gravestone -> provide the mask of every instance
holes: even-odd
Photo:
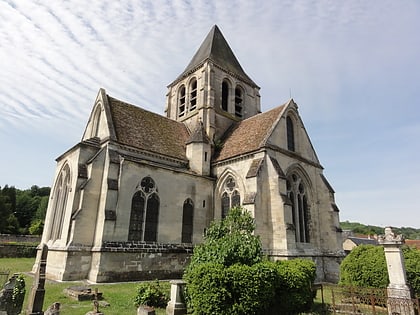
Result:
[[[95,291],[93,303],[93,310],[85,314],[87,315],[105,315],[99,309],[98,292],[98,291],[96,288]]]
[[[185,303],[184,294],[185,281],[181,280],[172,280],[171,282],[170,280],[171,286],[171,296],[170,300],[167,305],[166,312],[167,315],[182,315],[187,314],[187,311]]]
[[[15,288],[19,288],[20,283],[17,281],[19,274],[14,274],[4,285],[0,292],[0,315],[16,315],[20,313],[22,308],[23,300],[23,295],[20,303],[16,303],[16,301],[13,301],[13,292]]]
[[[404,259],[402,252],[401,247],[405,242],[403,235],[395,235],[390,227],[385,227],[385,234],[378,237],[378,243],[383,245],[385,254],[389,279],[389,284],[387,288],[388,299],[387,304],[389,315],[414,315],[414,306],[411,297],[411,293],[410,289],[407,285],[406,273]]]
[[[35,274],[32,289],[28,301],[28,315],[41,315],[45,313],[42,311],[45,294],[45,280],[46,264],[48,252],[48,248],[46,244],[42,244],[40,259],[37,270]]]
[[[138,307],[137,311],[137,315],[155,315],[155,312],[154,307],[144,306],[146,305],[142,305]]]

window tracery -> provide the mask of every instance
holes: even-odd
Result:
[[[237,184],[235,180],[232,176],[229,176],[224,183],[221,201],[222,218],[226,217],[230,209],[236,206],[240,206],[241,203],[241,199],[239,190]]]
[[[301,178],[297,174],[293,174],[286,179],[287,194],[292,204],[292,222],[295,227],[295,237],[297,242],[308,243],[310,242],[309,227],[309,211],[307,191],[303,182]]]
[[[137,187],[137,190],[132,198],[130,221],[128,239],[130,241],[146,241],[153,242],[157,241],[157,234],[160,202],[157,188],[153,179],[149,176],[143,178]]]

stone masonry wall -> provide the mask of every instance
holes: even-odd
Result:
[[[189,261],[193,251],[193,247],[188,244],[168,244],[137,242],[105,242],[99,252],[92,252],[93,267],[96,265],[97,270],[91,270],[90,280],[97,282],[111,282],[160,279],[180,279]]]

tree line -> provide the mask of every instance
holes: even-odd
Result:
[[[5,185],[2,189],[0,186],[0,234],[26,234],[41,235],[42,233],[50,192],[50,187],[40,187],[34,184],[30,189],[22,190],[18,189],[13,186]]]
[[[340,225],[343,230],[351,230],[353,233],[367,235],[380,235],[384,234],[384,227],[370,225],[366,225],[356,222],[343,221],[345,222],[340,222]],[[420,238],[420,229],[409,227],[392,227],[393,232],[396,234],[402,234],[406,239],[419,240]]]

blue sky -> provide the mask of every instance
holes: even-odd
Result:
[[[420,180],[419,154],[420,150],[420,2],[415,0],[393,1],[296,1],[262,0],[170,1],[155,0],[145,1],[10,1],[0,0],[0,186],[7,184],[24,190],[32,185],[51,186],[55,169],[55,159],[80,140],[99,88],[105,88],[109,95],[158,113],[164,113],[166,86],[182,72],[213,25],[218,25],[246,72],[260,87],[262,111],[284,103],[291,95],[299,106],[299,110],[324,169],[324,173],[336,191],[336,201],[340,209],[340,219],[376,225],[410,226],[420,228]]]

